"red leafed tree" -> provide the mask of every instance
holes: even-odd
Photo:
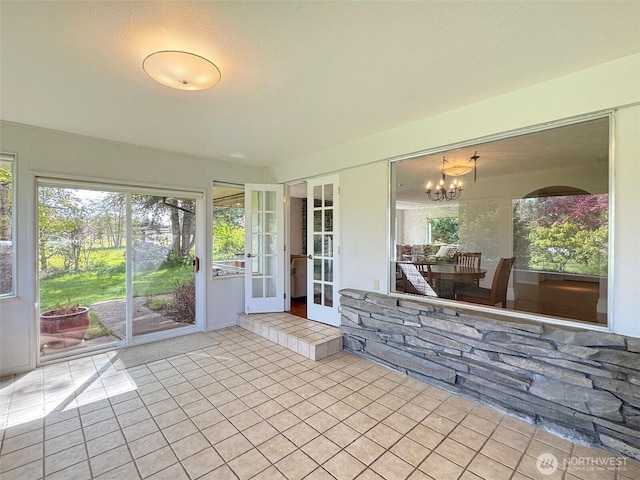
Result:
[[[606,217],[608,206],[608,195],[603,194],[599,195],[578,195],[547,197],[543,201],[546,214],[539,219],[539,226],[550,226],[557,222],[571,221],[581,225],[584,229],[594,230],[602,226],[603,222],[603,215]]]

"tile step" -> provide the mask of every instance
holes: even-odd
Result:
[[[314,361],[321,360],[342,350],[342,337],[338,328],[285,313],[246,314],[238,312],[237,319],[237,325]]]

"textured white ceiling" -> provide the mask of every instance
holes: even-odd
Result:
[[[270,2],[110,2],[14,2],[0,1],[0,119],[255,166],[279,163],[451,109],[566,74],[640,51],[640,2]],[[140,63],[151,52],[165,49],[186,50],[212,59],[222,71],[222,81],[215,88],[199,92],[176,91],[158,84],[145,76]]]

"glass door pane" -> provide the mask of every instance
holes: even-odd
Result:
[[[314,304],[333,308],[333,246],[333,183],[324,185],[316,185],[313,189],[314,194],[313,205],[313,210],[314,266],[313,299]]]
[[[125,253],[126,225],[125,218],[126,206],[124,194],[106,191],[85,190],[80,188],[68,188],[38,184],[38,245],[40,321],[40,348],[41,358],[92,347],[115,343],[125,339],[126,300]]]
[[[276,251],[275,247],[276,243],[275,202],[275,191],[254,191],[253,195],[252,210],[252,242],[251,272],[253,277],[252,284],[252,298],[273,298],[276,294]]]
[[[195,324],[195,284],[192,264],[195,257],[196,221],[195,213],[196,203],[194,199],[135,194],[131,195],[132,217],[131,253],[132,257],[132,332],[134,337],[157,332],[191,326]]]

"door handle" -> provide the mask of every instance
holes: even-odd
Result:
[[[193,271],[194,273],[198,273],[200,268],[200,264],[199,257],[196,256],[193,261],[192,263],[193,267]]]
[[[313,259],[313,257],[310,253],[307,258],[309,259]]]
[[[247,258],[251,258],[254,256],[250,253],[247,253],[246,256]]]

